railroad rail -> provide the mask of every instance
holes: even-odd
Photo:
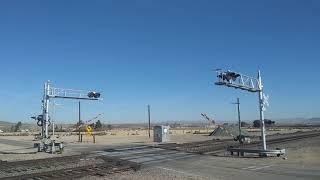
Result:
[[[51,164],[51,166],[60,165],[64,163],[66,163],[79,162],[82,157],[83,159],[84,155],[73,155],[71,156],[64,156],[52,158],[41,159],[37,159],[20,161],[6,162],[8,161],[0,161],[0,170],[3,171],[4,169],[8,169],[20,167],[28,167],[32,166],[36,164]]]
[[[278,144],[293,141],[298,140],[315,137],[320,136],[320,132],[318,131],[314,131],[310,132],[302,132],[287,134],[282,135],[279,137],[271,138],[268,140],[267,141],[268,145]],[[256,147],[260,145],[260,143],[259,141],[255,141],[252,143],[245,146],[248,147]]]
[[[223,140],[213,140],[198,142],[179,144],[171,143],[173,144],[167,144],[159,145],[160,148],[187,152],[191,153],[204,154],[214,155],[218,153],[225,152],[226,149],[231,146],[234,147],[239,147],[239,143],[234,141],[233,139],[227,139]],[[320,131],[314,131],[310,132],[304,132],[294,133],[279,135],[275,135],[269,136],[268,140],[267,141],[268,145],[278,144],[293,141],[298,140],[320,136]],[[261,146],[261,142],[260,142],[259,138],[253,138],[251,143],[244,146],[246,148],[252,148]]]
[[[35,179],[39,180],[44,179],[77,179],[82,177],[91,176],[102,176],[129,171],[137,171],[141,166],[137,163],[127,161],[112,157],[92,155],[78,155],[74,156],[69,156],[53,158],[42,159],[25,161],[9,162],[0,162],[0,179],[12,180],[15,179]]]

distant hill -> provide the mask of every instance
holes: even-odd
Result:
[[[8,131],[6,130],[10,129],[11,126],[15,124],[13,123],[4,121],[0,121],[0,130],[4,131]]]
[[[313,124],[311,125],[316,124],[320,124],[320,117],[315,117],[311,118],[294,118],[278,119],[279,120],[275,119],[275,120],[277,124]]]
[[[4,121],[0,121],[0,126],[6,126],[16,124],[14,123]]]
[[[310,124],[320,124],[320,118],[316,117],[312,118],[305,120],[305,123]]]
[[[16,122],[10,122],[4,121],[0,121],[0,130],[7,132],[10,131],[11,127],[16,125],[18,123]],[[36,124],[32,124],[23,122],[22,123],[21,129],[29,129],[29,130],[33,129],[37,129],[37,125]]]

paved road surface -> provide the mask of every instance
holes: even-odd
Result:
[[[31,141],[30,142],[26,141],[12,140],[6,139],[0,139],[0,144],[2,144],[14,146],[27,147],[25,148],[32,147],[33,147],[33,143],[35,142]]]
[[[169,173],[183,174],[196,179],[227,179],[247,180],[266,179],[271,180],[280,179],[285,180],[320,179],[320,169],[314,168],[307,168],[283,165],[283,164],[272,163],[263,159],[255,158],[243,158],[223,157],[219,157],[181,152],[179,152],[172,150],[168,150],[141,145],[132,147],[123,148],[107,149],[103,151],[96,151],[97,154],[117,157],[131,161],[142,163],[143,168],[158,168],[166,171]],[[282,158],[278,158],[280,162]]]

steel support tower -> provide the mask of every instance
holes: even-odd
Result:
[[[214,83],[217,85],[231,87],[238,89],[244,90],[255,93],[258,93],[259,101],[260,120],[261,122],[261,134],[263,150],[267,150],[266,141],[265,127],[264,118],[264,112],[266,108],[267,103],[268,105],[267,98],[263,93],[263,88],[261,74],[259,69],[258,74],[257,78],[256,78],[232,71],[228,70],[226,71],[219,69],[217,71],[217,75],[218,81]]]
[[[54,142],[52,142],[49,138],[49,131],[50,119],[49,112],[50,100],[53,98],[73,99],[76,100],[103,100],[100,98],[101,94],[99,92],[93,91],[80,90],[68,89],[52,87],[50,81],[46,81],[44,85],[44,90],[42,102],[42,114],[37,117],[31,117],[38,121],[38,125],[41,126],[41,138],[43,146],[42,146],[44,151],[49,144],[50,147],[50,145],[54,146]]]

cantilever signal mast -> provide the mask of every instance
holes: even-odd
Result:
[[[98,92],[94,91],[76,90],[72,89],[68,89],[52,87],[50,81],[46,81],[44,85],[44,93],[42,103],[42,110],[43,110],[41,122],[42,126],[42,134],[41,132],[42,138],[48,138],[48,129],[50,117],[49,119],[49,109],[50,99],[55,98],[73,99],[82,100],[101,100],[100,96],[102,95]]]
[[[266,105],[268,105],[268,101],[267,103],[268,98],[263,94],[263,88],[261,74],[259,69],[257,78],[251,77],[243,74],[228,70],[229,71],[224,71],[220,69],[216,69],[218,81],[215,84],[217,85],[231,87],[238,89],[245,90],[251,92],[257,92],[259,95],[259,108],[260,112],[261,130],[261,134],[262,140],[263,150],[267,150],[266,143],[264,117],[264,112],[266,109]]]

